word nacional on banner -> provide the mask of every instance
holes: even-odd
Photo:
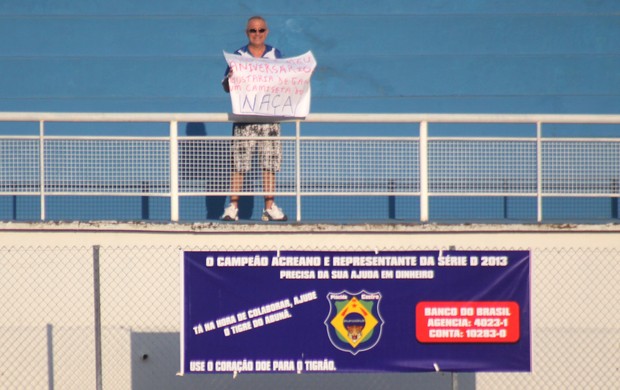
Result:
[[[311,51],[296,57],[277,59],[251,58],[223,52],[227,62],[233,74],[229,79],[230,94],[233,114],[242,115],[302,118],[309,114],[311,95],[310,80],[317,63]]]
[[[371,252],[349,251],[291,251],[183,252],[183,310],[181,340],[181,373],[255,373],[370,372],[461,371],[530,371],[531,365],[530,252],[526,251],[447,251],[428,250]]]

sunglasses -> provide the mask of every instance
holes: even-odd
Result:
[[[252,29],[246,30],[250,33],[262,33],[266,32],[266,29],[262,28],[260,29]]]

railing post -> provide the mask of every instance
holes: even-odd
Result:
[[[93,245],[93,278],[94,308],[95,342],[95,358],[96,390],[103,390],[102,382],[103,375],[102,366],[102,335],[101,312],[100,289],[100,245]]]
[[[542,211],[542,124],[539,120],[537,123],[536,135],[537,143],[537,222],[541,223],[543,218]]]
[[[39,173],[40,203],[40,217],[41,221],[46,221],[46,210],[45,187],[45,155],[44,140],[45,128],[44,121],[41,120],[39,123]]]
[[[47,364],[48,370],[47,368],[48,378],[48,390],[54,390],[54,359],[53,361],[54,353],[53,330],[53,325],[48,323],[46,326],[47,344]]]
[[[170,147],[169,145],[170,154],[170,218],[172,222],[179,222],[179,180],[178,157],[179,156],[178,149],[178,121],[170,121]]]
[[[295,171],[296,211],[296,221],[299,222],[301,221],[301,157],[300,153],[301,149],[300,146],[300,133],[301,121],[297,119],[296,124],[296,128],[295,151]]]
[[[420,174],[419,172],[420,180],[420,221],[424,223],[429,221],[429,216],[428,175],[428,122],[425,121],[420,122],[419,135],[419,164]]]

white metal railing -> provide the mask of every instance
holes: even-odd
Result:
[[[429,222],[429,198],[435,196],[502,196],[533,197],[537,198],[537,222],[543,221],[542,198],[547,197],[620,197],[620,138],[543,138],[543,126],[550,124],[620,124],[620,115],[475,114],[334,114],[322,113],[295,121],[295,136],[281,136],[284,160],[275,194],[296,197],[296,220],[301,220],[301,203],[304,196],[340,195],[345,196],[378,195],[419,197],[421,222]],[[226,113],[54,113],[0,112],[0,122],[39,122],[39,136],[0,135],[0,195],[36,195],[40,197],[41,220],[46,220],[46,197],[56,195],[164,196],[170,198],[170,220],[179,221],[179,198],[185,196],[231,195],[228,185],[230,137],[179,136],[178,122],[231,122],[239,119]],[[47,122],[146,122],[169,123],[169,135],[156,137],[62,136],[45,135]],[[417,125],[418,134],[402,137],[373,136],[369,137],[302,136],[302,126],[306,123],[398,123]],[[460,123],[532,124],[535,128],[535,137],[471,137],[429,136],[429,124]],[[258,185],[240,195],[265,195]]]

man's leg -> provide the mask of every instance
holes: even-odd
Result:
[[[266,194],[264,198],[265,205],[264,209],[271,209],[274,202],[275,186],[275,173],[271,171],[267,170],[263,170],[263,189]]]
[[[239,194],[243,188],[244,172],[248,171],[251,163],[251,149],[254,147],[252,141],[244,140],[233,140],[231,148],[232,158],[232,170],[230,180],[230,188],[232,193],[230,196],[230,204],[225,209],[221,219],[228,221],[238,221],[238,212]],[[247,131],[247,126],[238,124],[233,124],[233,136],[244,136]]]
[[[238,208],[239,194],[243,188],[244,173],[249,171],[251,167],[252,151],[254,149],[256,141],[250,140],[233,140],[231,148],[232,158],[232,168],[230,188],[232,193],[237,193],[230,196],[230,203],[236,208]],[[252,129],[250,125],[246,124],[241,124],[235,123],[233,126],[233,137],[241,136],[243,137],[252,135]]]
[[[236,193],[241,192],[243,185],[243,180],[244,176],[243,173],[237,172],[233,172],[231,176],[231,192]],[[230,203],[234,205],[238,209],[239,194],[234,194],[230,196]]]
[[[230,197],[230,202],[229,206],[225,208],[221,219],[227,221],[238,221],[238,208],[239,194],[232,194]],[[233,172],[231,175],[231,192],[235,193],[239,193],[241,191],[243,183],[243,173]]]
[[[263,191],[266,193],[265,198],[265,209],[268,210],[273,207],[276,187],[276,172],[280,170],[282,155],[282,147],[279,139],[281,128],[280,123],[262,124],[260,131],[261,136],[273,137],[273,139],[260,141],[259,146],[259,154],[263,171]]]
[[[266,169],[263,172],[263,181],[265,196],[265,208],[261,217],[263,221],[286,221],[287,217],[281,209],[274,203],[275,190],[276,180],[275,182],[276,175],[273,171]]]

